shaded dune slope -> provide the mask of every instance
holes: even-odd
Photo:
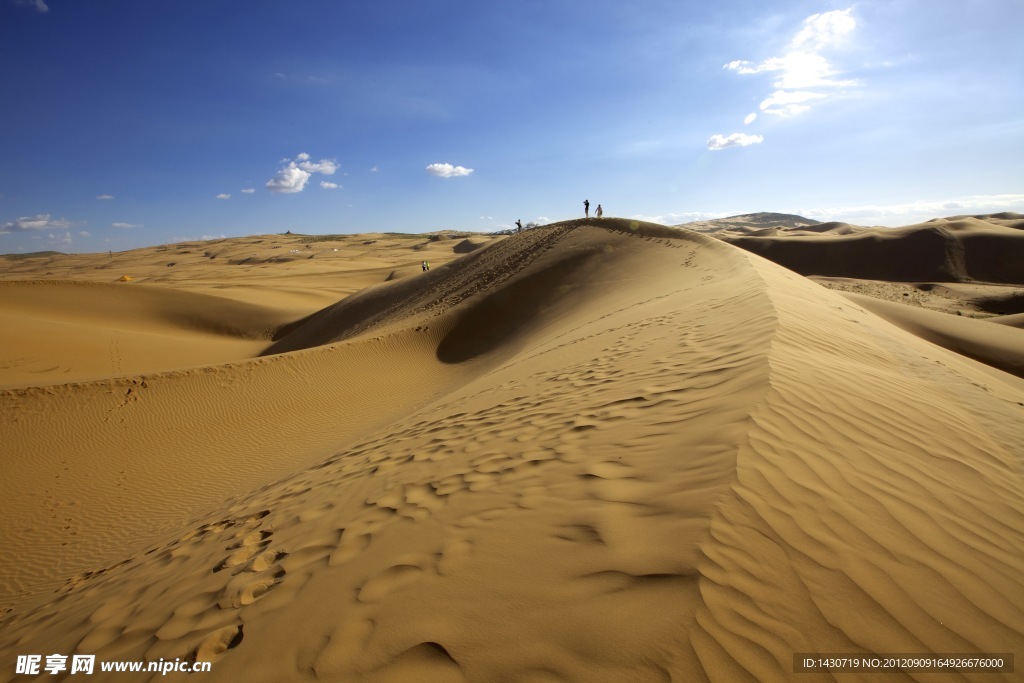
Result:
[[[1001,222],[970,217],[934,221],[896,229],[863,229],[848,233],[837,228],[827,235],[779,236],[722,236],[724,240],[760,255],[801,274],[897,281],[939,281],[954,282],[972,280],[1001,283],[1024,284],[1024,231]],[[801,230],[820,230],[822,225]]]
[[[251,357],[258,354],[288,317],[285,311],[199,293],[140,285],[41,280],[0,282],[0,387],[75,382],[180,368]]]
[[[609,219],[560,224],[510,237],[438,270],[399,280],[323,310],[283,336],[274,350],[305,349],[225,368],[226,378],[252,371],[271,392],[295,383],[333,401],[331,382],[358,381],[371,405],[401,404],[383,419],[344,418],[337,448],[234,494],[186,524],[150,537],[145,547],[77,575],[37,609],[13,611],[0,629],[0,652],[89,652],[108,659],[197,657],[216,660],[209,680],[587,680],[777,680],[792,673],[793,652],[1010,652],[1024,641],[1024,383],[907,334],[861,307],[769,262],[701,235]],[[279,427],[299,414],[280,399]],[[193,380],[170,375],[157,383],[175,385]]]

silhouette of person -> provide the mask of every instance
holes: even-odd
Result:
[[[585,217],[589,217],[589,208],[590,204],[588,199],[587,198],[584,202],[585,213]]]
[[[517,219],[516,223],[517,227],[517,232],[521,233],[522,232],[522,228],[521,219]]]
[[[603,215],[603,210],[600,204],[598,204],[596,211],[596,217],[600,219]]]

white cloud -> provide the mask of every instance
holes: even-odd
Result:
[[[679,212],[656,215],[635,215],[631,217],[638,220],[656,223],[664,225],[676,225],[689,222],[711,220],[719,218],[723,218],[735,214],[725,213],[703,212]]]
[[[308,153],[303,152],[297,155],[294,160],[283,159],[281,163],[285,164],[272,179],[267,182],[266,186],[271,192],[285,194],[302,192],[314,172],[332,176],[338,169],[337,161],[330,159],[323,159],[318,162],[312,162]]]
[[[27,6],[31,6],[35,8],[38,12],[44,13],[50,11],[44,0],[17,0],[17,4]]]
[[[707,142],[707,149],[714,151],[721,150],[730,147],[743,147],[763,142],[763,137],[759,135],[750,135],[742,133],[734,133],[726,137],[720,134],[712,135]]]
[[[762,112],[783,116],[791,116],[808,111],[810,107],[807,102],[826,99],[829,95],[859,85],[857,80],[835,78],[839,73],[821,52],[838,45],[856,28],[856,22],[852,15],[852,8],[812,15],[805,20],[801,29],[791,41],[785,54],[768,58],[757,64],[746,60],[733,60],[722,67],[742,75],[775,73],[772,85],[776,90],[759,105]]]
[[[111,224],[112,227],[120,229],[130,229],[144,227],[139,224],[134,224],[122,222],[116,222]]]
[[[231,198],[231,194],[221,193],[216,196],[217,199],[222,200],[227,200]]]
[[[275,176],[266,183],[266,187],[272,192],[279,193],[297,193],[303,190],[311,175],[312,174],[297,167],[294,162],[290,162],[287,166],[279,170]]]
[[[326,189],[337,189],[341,186],[335,183],[325,181],[321,181],[320,184],[321,188]]]
[[[372,167],[371,166],[370,171],[371,173],[375,173],[379,171],[378,165],[377,167],[376,165]]]
[[[50,214],[40,214],[33,217],[21,217],[16,220],[5,223],[0,228],[6,234],[13,232],[20,232],[37,230],[62,229],[73,227],[74,223],[63,219],[52,219]]]
[[[116,198],[112,195],[107,194],[97,195],[96,198],[98,200],[112,200]]]
[[[791,212],[822,221],[839,221],[863,225],[875,225],[898,226],[913,224],[939,217],[947,217],[951,215],[977,215],[1004,212],[1024,213],[1024,194],[1003,194],[999,195],[976,195],[935,200],[921,200],[892,204],[843,205],[828,207],[800,207]]]
[[[241,189],[241,193],[246,194],[250,194],[255,193],[255,189],[251,188]]]
[[[301,161],[298,165],[300,168],[310,173],[321,173],[327,175],[332,175],[337,171],[338,167],[334,160],[328,160],[324,159],[314,163],[307,160]]]
[[[840,40],[847,34],[853,31],[857,23],[851,15],[852,8],[844,10],[836,10],[824,13],[815,14],[805,19],[803,28],[792,40],[792,47],[799,48],[807,45],[812,49],[821,49]]]
[[[454,166],[449,163],[432,163],[425,168],[427,172],[433,175],[444,178],[467,176],[474,172],[474,169],[467,168],[462,166]]]
[[[757,114],[753,112],[744,117],[744,121],[743,121],[745,125],[749,125],[751,123],[757,118]]]
[[[809,91],[795,91],[777,90],[760,103],[759,107],[762,112],[786,116],[795,115],[807,111],[810,107],[804,103],[825,98],[825,94]]]
[[[89,237],[91,236],[89,232],[85,231],[80,231],[79,233],[78,231],[78,236],[83,237]]]

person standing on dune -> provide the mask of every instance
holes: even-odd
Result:
[[[585,213],[585,217],[589,217],[589,206],[590,204],[588,199],[585,199],[584,204]]]
[[[600,204],[597,206],[596,213],[596,217],[600,219],[603,215],[603,210]]]

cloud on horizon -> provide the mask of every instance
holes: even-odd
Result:
[[[826,207],[806,207],[796,209],[790,212],[821,221],[838,221],[864,225],[878,225],[899,226],[912,224],[932,219],[961,215],[981,215],[1004,212],[1024,213],[1024,194],[1001,194],[997,195],[977,195],[939,200],[920,200],[895,204],[872,204]]]
[[[9,234],[13,232],[23,232],[39,230],[66,229],[74,226],[74,223],[63,219],[53,220],[50,214],[40,214],[33,217],[21,217],[14,221],[11,221],[0,225],[0,234]]]
[[[140,228],[144,226],[140,224],[133,224],[121,222],[116,222],[111,224],[112,227],[120,229],[127,229]]]
[[[762,143],[764,139],[763,136],[740,133],[734,133],[726,137],[720,134],[712,135],[707,142],[707,150],[716,151],[732,147],[743,147]]]
[[[449,163],[433,163],[426,166],[426,171],[431,174],[443,178],[462,177],[467,176],[473,173],[474,169],[468,168],[461,166],[454,166]]]

